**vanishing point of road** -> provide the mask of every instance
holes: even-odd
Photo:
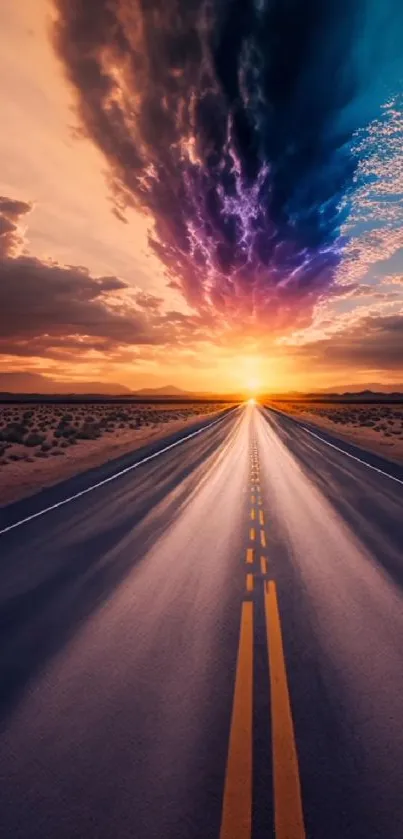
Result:
[[[403,469],[264,407],[245,405],[35,496],[0,510],[0,720],[0,837],[13,839],[278,839],[402,839],[403,827]]]

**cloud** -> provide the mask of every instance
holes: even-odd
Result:
[[[328,338],[311,342],[294,349],[296,356],[303,358],[318,367],[332,368],[342,366],[364,370],[381,371],[402,370],[403,324],[403,316],[399,314],[367,315],[342,330]]]
[[[162,299],[146,292],[133,292],[129,285],[116,276],[95,277],[83,266],[63,266],[51,261],[46,262],[29,255],[13,256],[15,240],[22,241],[17,227],[9,218],[17,219],[31,210],[31,205],[3,198],[0,202],[3,213],[0,217],[0,237],[7,240],[0,257],[0,354],[19,356],[40,356],[76,359],[94,350],[111,356],[125,346],[130,347],[150,345],[178,345],[184,340],[199,340],[204,337],[202,321],[198,318],[171,311],[164,313],[161,309]]]
[[[12,199],[0,195],[0,256],[12,255],[17,252],[22,243],[22,236],[19,229],[18,223],[22,217],[31,211],[32,205],[25,202]]]
[[[382,281],[383,286],[384,285],[403,285],[403,275],[393,275],[389,276],[385,276]]]
[[[171,288],[180,288],[189,303],[203,314],[210,309],[219,313],[224,323],[262,320],[274,330],[309,319],[318,298],[334,286],[346,247],[348,270],[354,272],[356,260],[351,242],[341,240],[341,228],[350,216],[358,189],[362,199],[359,218],[376,215],[376,188],[364,188],[373,177],[365,163],[371,157],[377,136],[389,142],[386,177],[388,181],[399,146],[392,125],[394,114],[382,106],[400,52],[396,31],[402,13],[396,3],[393,20],[373,0],[342,0],[341,5],[329,0],[220,3],[212,4],[204,0],[177,0],[174,16],[167,0],[124,0],[88,2],[81,0],[54,0],[58,15],[54,33],[54,44],[78,96],[79,115],[85,130],[108,160],[121,214],[124,202],[143,208],[153,225],[149,243],[169,271]],[[377,180],[383,179],[382,161],[378,154],[375,171]],[[385,48],[378,46],[381,26]]]
[[[22,216],[28,213],[32,210],[32,205],[26,202],[8,198],[0,195],[0,213],[6,217],[18,220]]]

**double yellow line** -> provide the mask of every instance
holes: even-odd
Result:
[[[285,662],[276,584],[270,580],[264,587],[264,597],[269,664],[272,725],[272,751],[274,783],[275,839],[306,839],[304,823],[297,752]],[[252,829],[252,782],[253,670],[253,603],[245,600],[242,604],[240,632],[230,733],[221,822],[220,839],[251,839]]]
[[[272,752],[274,787],[275,839],[306,839],[304,823],[298,760],[287,677],[276,585],[274,581],[264,581],[264,604],[269,667],[272,734]],[[241,620],[234,692],[221,822],[220,839],[251,839],[252,829],[253,760],[252,748],[253,730],[253,656],[254,638],[253,601],[247,600],[242,603]],[[254,562],[254,548],[247,548],[246,562],[250,567]],[[246,589],[248,593],[253,592],[253,575],[247,572]],[[267,573],[267,557],[261,557],[261,571],[264,577]],[[260,531],[260,545],[266,548],[266,536],[263,527]],[[258,471],[257,453],[253,452],[252,471]],[[251,526],[248,536],[253,543],[256,538],[256,528]],[[264,512],[259,510],[259,525],[264,526]],[[256,512],[252,507],[250,519],[255,520]],[[260,494],[260,486],[255,486],[252,491]],[[251,500],[255,504],[256,495]]]

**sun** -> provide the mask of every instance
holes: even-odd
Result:
[[[259,390],[260,384],[257,378],[251,378],[247,381],[246,385],[246,389],[251,393],[255,393]]]
[[[256,404],[257,399],[261,388],[261,383],[256,377],[251,377],[246,380],[244,388],[245,397],[249,404]]]

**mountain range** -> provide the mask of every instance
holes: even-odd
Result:
[[[142,397],[158,398],[165,397],[175,398],[212,397],[214,393],[187,391],[172,385],[155,388],[144,388],[137,390],[133,390],[128,387],[118,383],[108,383],[96,381],[74,382],[59,381],[39,373],[33,372],[13,371],[15,372],[0,372],[0,393],[59,395],[82,395]],[[308,396],[325,394],[344,395],[349,394],[354,395],[398,393],[403,393],[403,382],[395,384],[367,383],[324,388],[316,390]],[[301,391],[294,391],[275,395],[300,398],[307,394]],[[236,398],[237,394],[232,394],[228,397]]]

